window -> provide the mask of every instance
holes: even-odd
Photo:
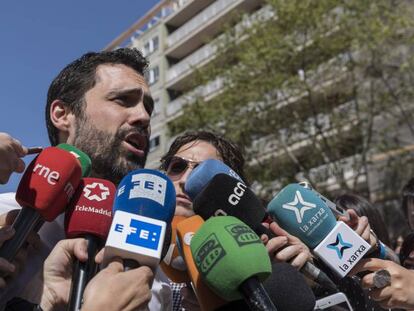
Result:
[[[157,50],[158,50],[159,46],[159,40],[158,36],[152,37],[149,41],[145,42],[144,46],[143,51],[144,56],[148,56],[149,55]]]
[[[148,83],[150,86],[156,83],[159,79],[159,68],[160,67],[156,66],[152,68],[147,72],[147,79]]]
[[[151,139],[150,138],[149,151],[151,152],[158,148],[160,144],[160,135],[159,135],[155,137]]]
[[[153,98],[154,104],[154,108],[152,116],[153,117],[154,117],[160,114],[161,108],[160,100],[157,96],[156,98]]]

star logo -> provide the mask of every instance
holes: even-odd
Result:
[[[312,209],[316,207],[316,204],[304,201],[304,200],[300,192],[300,191],[297,190],[293,201],[289,203],[283,204],[282,207],[288,210],[290,210],[294,212],[298,223],[302,223],[304,214],[306,211]]]
[[[336,238],[336,242],[331,244],[327,245],[327,248],[335,250],[337,254],[339,259],[342,259],[344,251],[347,249],[351,248],[353,245],[349,243],[343,241],[342,237],[340,233],[338,233]]]
[[[109,188],[104,185],[101,183],[94,182],[94,183],[85,186],[83,190],[85,198],[86,198],[91,201],[95,200],[99,202],[104,200],[108,197],[110,193]]]

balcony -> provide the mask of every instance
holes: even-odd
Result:
[[[199,13],[171,34],[167,39],[167,47],[166,56],[177,59],[181,59],[195,50],[202,45],[208,40],[216,36],[223,28],[228,19],[228,15],[238,10],[243,11],[250,11],[258,7],[262,0],[218,0]]]
[[[216,52],[217,48],[215,44],[211,43],[204,46],[175,65],[168,70],[166,76],[166,88],[170,89],[179,90],[184,90],[189,82],[191,74],[195,68],[199,67],[205,64],[213,57]]]
[[[166,115],[167,119],[171,120],[176,117],[181,110],[185,104],[190,104],[194,102],[197,97],[202,96],[206,100],[214,96],[219,92],[223,85],[223,80],[219,78],[203,86],[201,86],[190,92],[175,99],[167,104]]]
[[[166,25],[178,28],[184,24],[193,17],[195,12],[200,12],[216,0],[190,0],[185,2],[182,6],[177,8],[174,13],[167,18],[165,22]]]

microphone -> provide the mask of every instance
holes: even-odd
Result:
[[[91,169],[92,165],[91,160],[87,154],[71,145],[65,143],[61,143],[56,146],[56,147],[67,151],[77,158],[81,166],[82,173],[82,177],[89,177],[91,172]]]
[[[207,159],[198,165],[190,174],[185,184],[185,191],[193,201],[195,198],[210,181],[214,176],[220,173],[226,174],[235,178],[243,183],[245,183],[238,174],[232,169],[220,160],[212,159]]]
[[[209,218],[203,225],[193,236],[190,245],[195,264],[206,284],[217,294],[227,301],[231,301],[244,298],[251,310],[277,310],[260,282],[271,274],[271,266],[269,257],[266,249],[258,236],[245,224],[236,218],[231,216]]]
[[[174,187],[172,181],[165,175],[155,170],[145,169],[132,171],[123,178],[117,188],[113,209],[113,219],[105,247],[104,256],[104,262],[107,263],[112,258],[116,256],[123,258],[126,269],[135,268],[139,266],[144,265],[154,268],[158,265],[161,259],[167,226],[171,221],[175,211],[175,200],[176,196]]]
[[[211,291],[209,287],[204,283],[194,262],[190,247],[191,240],[195,232],[203,225],[204,221],[199,215],[195,215],[185,219],[177,224],[177,241],[180,247],[180,252],[185,262],[189,277],[193,285],[193,288],[200,306],[203,311],[210,311],[215,310],[218,308],[228,303]]]
[[[67,151],[74,156],[78,160],[81,167],[82,175],[82,177],[87,177],[90,175],[91,169],[91,161],[88,155],[85,154],[85,153],[71,145],[65,143],[61,143],[56,146],[58,148]],[[33,229],[34,232],[38,232],[42,226],[44,222],[44,220],[40,219]]]
[[[190,283],[190,278],[187,272],[187,267],[185,262],[178,249],[177,230],[177,224],[182,221],[187,217],[175,215],[172,220],[171,227],[172,233],[171,242],[167,251],[160,264],[160,266],[163,271],[170,280],[176,283]]]
[[[197,195],[193,202],[193,208],[195,213],[206,219],[210,218],[211,216],[228,215],[236,217],[245,223],[255,231],[259,235],[264,234],[268,235],[269,239],[275,237],[274,233],[262,225],[262,223],[266,215],[266,211],[260,201],[252,191],[248,187],[238,180],[226,174],[221,173],[214,176],[209,183],[199,195]],[[322,271],[310,262],[306,262],[301,270],[306,276],[330,290],[337,291],[336,286],[330,278]]]
[[[71,154],[64,150],[54,147],[48,147],[38,154],[38,156],[30,163],[22,177],[16,193],[16,200],[22,207],[12,226],[15,230],[15,235],[9,240],[5,241],[0,250],[0,256],[9,261],[13,260],[16,254],[26,240],[29,235],[41,220],[52,222],[60,213],[62,213],[74,194],[81,177],[81,168],[79,163]]]
[[[282,228],[301,239],[306,245],[313,249],[313,252],[340,277],[344,277],[361,258],[370,250],[371,246],[348,226],[344,223],[340,221],[337,222],[332,212],[328,207],[315,192],[298,184],[289,184],[278,193],[268,205],[268,211],[278,222]]]
[[[313,310],[316,302],[316,298],[311,289],[306,282],[302,274],[297,271],[292,265],[284,262],[272,262],[272,274],[262,283],[265,289],[278,311],[289,311],[293,310],[298,311],[309,311]],[[294,292],[294,299],[292,299],[292,295]]]
[[[85,287],[97,272],[97,266],[95,262],[95,257],[104,244],[108,234],[112,219],[112,207],[116,189],[113,183],[104,179],[94,178],[83,178],[65,215],[65,230],[67,238],[85,238],[88,242],[87,248],[88,258],[87,262],[82,262],[75,260],[72,276],[72,284],[68,306],[68,310],[80,310]]]

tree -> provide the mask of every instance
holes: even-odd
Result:
[[[321,191],[358,191],[377,198],[395,196],[401,185],[414,171],[410,162],[411,154],[407,144],[414,136],[413,109],[413,24],[412,19],[414,6],[408,1],[388,0],[363,1],[357,0],[268,0],[265,8],[253,18],[242,16],[228,25],[222,39],[216,39],[217,53],[213,61],[199,70],[189,89],[220,79],[223,85],[220,93],[212,98],[197,97],[186,105],[181,116],[169,124],[172,135],[191,129],[203,128],[217,131],[232,139],[245,149],[248,162],[248,175],[263,190],[262,195],[267,198],[289,182],[307,179]],[[390,176],[392,167],[393,181],[383,176]],[[401,178],[401,170],[406,176]]]

